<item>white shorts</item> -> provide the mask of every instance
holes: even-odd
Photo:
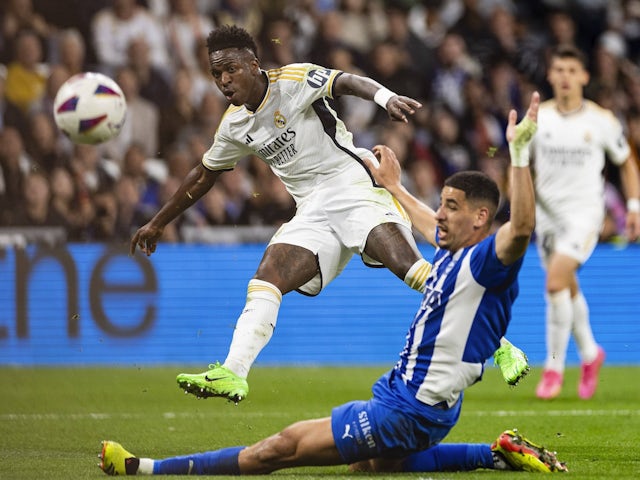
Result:
[[[361,254],[364,264],[371,266],[382,266],[379,262],[367,257],[363,252],[368,236],[372,229],[381,224],[391,222],[411,228],[411,224],[405,211],[387,190],[375,187],[368,182],[348,185],[320,188],[307,198],[299,205],[295,216],[288,222],[282,225],[272,238],[269,245],[283,243],[299,246],[309,250],[317,256],[319,272],[313,279],[296,290],[311,296],[319,294],[322,289],[338,276],[355,253]]]
[[[536,243],[539,254],[545,268],[552,253],[559,253],[572,258],[582,265],[588,260],[597,245],[603,221],[603,216],[600,210],[591,210],[562,215],[555,212],[552,216],[539,207],[536,211]]]

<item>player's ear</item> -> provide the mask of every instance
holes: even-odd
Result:
[[[258,75],[260,70],[260,65],[258,59],[255,57],[253,57],[250,61],[251,73],[255,75]]]
[[[590,75],[587,69],[585,67],[583,70],[583,74],[582,83],[583,87],[588,85],[588,84],[590,80]]]
[[[480,228],[484,228],[490,220],[490,214],[489,209],[485,206],[481,206],[476,209],[475,215],[474,226]]]

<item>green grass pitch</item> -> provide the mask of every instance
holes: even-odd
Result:
[[[371,384],[386,369],[373,367],[359,368],[281,368],[255,367],[249,377],[251,389],[249,397],[237,407],[221,399],[198,400],[181,392],[173,380],[182,368],[141,367],[126,368],[0,368],[0,479],[98,479],[107,477],[96,467],[101,439],[116,440],[138,455],[156,458],[235,445],[249,444],[297,420],[330,415],[331,407],[350,400],[368,398]],[[567,370],[563,395],[554,401],[542,402],[535,399],[534,390],[541,371],[535,369],[515,389],[503,383],[496,368],[487,366],[484,381],[467,390],[460,422],[444,441],[451,442],[492,442],[502,430],[515,427],[532,439],[558,452],[558,457],[569,465],[568,477],[578,479],[640,479],[640,367],[604,367],[599,390],[591,401],[581,401],[576,394],[577,369]],[[531,478],[534,474],[478,470],[473,472],[380,475],[376,478],[455,479],[483,479]],[[345,467],[316,467],[286,470],[272,474],[293,479],[333,478],[351,476]]]

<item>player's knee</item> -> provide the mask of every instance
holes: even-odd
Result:
[[[256,452],[256,457],[259,462],[267,468],[280,468],[283,464],[294,459],[297,451],[297,442],[294,436],[286,429],[264,440]]]

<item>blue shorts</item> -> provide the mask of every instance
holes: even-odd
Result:
[[[414,452],[424,450],[439,443],[449,432],[456,423],[460,413],[461,399],[451,408],[446,410],[426,405],[421,406],[422,414],[406,404],[393,405],[393,402],[384,401],[375,396],[371,400],[349,402],[333,409],[331,418],[333,435],[336,446],[346,464],[372,458],[402,458]]]

